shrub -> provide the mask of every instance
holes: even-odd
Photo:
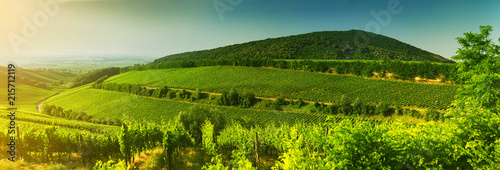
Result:
[[[274,102],[275,104],[281,106],[286,104],[285,101],[284,97],[283,96],[279,96],[279,98],[278,96]]]
[[[198,87],[192,96],[192,99],[195,100],[199,100],[201,97],[201,90],[199,90]]]
[[[395,107],[395,111],[394,111],[396,115],[400,115],[399,116],[403,115],[403,112],[401,106],[398,104],[396,104]]]
[[[228,105],[233,106],[237,106],[239,103],[239,95],[235,89],[231,89],[227,94],[227,98],[229,103]]]
[[[228,93],[227,91],[222,91],[222,95],[221,95],[217,98],[216,102],[218,105],[222,105],[229,106],[230,104],[228,97],[227,99]]]
[[[171,90],[167,92],[166,97],[166,98],[171,99],[175,98],[176,96],[177,91],[175,91]]]
[[[427,121],[436,121],[440,120],[441,116],[442,117],[440,112],[437,111],[433,109],[429,109],[427,110],[426,110],[424,118]]]
[[[298,107],[299,108],[300,108],[305,104],[302,99],[303,98],[298,98],[296,104]]]
[[[181,122],[185,129],[187,129],[192,136],[195,140],[197,144],[201,144],[202,138],[202,133],[201,129],[205,121],[206,120],[210,120],[208,121],[213,122],[214,127],[214,131],[216,134],[222,130],[223,129],[224,129],[225,124],[225,120],[219,112],[215,110],[210,110],[207,108],[201,107],[197,105],[194,106],[189,109],[189,112],[183,112],[178,115],[178,121]]]
[[[363,104],[360,98],[359,97],[354,101],[353,108],[353,114],[358,115],[360,115],[364,113],[362,110]]]
[[[376,114],[379,114],[385,116],[390,116],[390,110],[389,108],[385,103],[381,101],[376,107]]]
[[[187,99],[189,98],[191,94],[185,90],[183,88],[182,90],[177,92],[177,96],[175,96],[179,99]]]
[[[240,98],[240,107],[247,108],[249,107],[254,103],[255,99],[255,95],[252,93],[247,93],[243,94]]]

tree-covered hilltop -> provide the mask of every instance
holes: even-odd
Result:
[[[358,30],[352,30],[348,31],[327,31],[310,33],[262,40],[226,46],[213,49],[181,53],[167,56],[155,60],[155,63],[160,63],[169,60],[187,60],[210,59],[217,59],[222,58],[226,59],[239,58],[260,58],[283,59],[327,59],[368,60],[398,59],[404,61],[421,61],[444,62],[454,62],[443,57],[418,48],[392,38],[377,34]]]

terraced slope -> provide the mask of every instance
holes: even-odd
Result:
[[[359,98],[365,102],[371,102],[376,103],[382,101],[391,104],[397,104],[409,106],[428,107],[432,107],[436,106],[440,109],[446,109],[454,98],[457,86],[445,85],[435,85],[414,83],[393,81],[368,79],[357,77],[311,73],[312,72],[300,72],[288,70],[283,70],[260,68],[238,67],[199,67],[195,68],[183,68],[156,70],[136,71],[132,71],[109,78],[105,83],[117,83],[138,84],[155,87],[159,87],[164,86],[176,88],[193,89],[199,88],[200,90],[214,92],[228,91],[233,88],[240,92],[254,92],[256,96],[269,97],[276,97],[282,95],[288,98],[301,98],[305,100],[326,102],[337,101],[343,94],[352,99]]]
[[[165,121],[173,120],[179,113],[187,111],[195,104],[191,103],[156,99],[117,92],[102,90],[90,89],[88,84],[80,87],[68,90],[61,94],[48,99],[44,104],[60,106],[66,110],[81,111],[100,119],[111,118],[128,118],[141,121],[145,121],[157,123],[161,123]],[[238,119],[253,122],[257,124],[264,125],[276,122],[284,122],[293,123],[300,120],[306,122],[321,122],[325,120],[326,115],[296,113],[290,112],[268,111],[245,109],[234,107],[225,107],[212,105],[211,107],[218,110],[228,119]]]
[[[51,70],[37,69],[30,69],[16,68],[15,72],[16,78],[15,86],[16,98],[16,106],[19,110],[23,110],[33,112],[37,112],[36,106],[38,102],[39,102],[46,97],[53,95],[62,90],[61,88],[68,87],[71,80],[75,75],[70,72],[64,71]],[[0,74],[2,78],[0,80],[0,96],[5,96],[0,98],[0,108],[8,108],[7,95],[7,67],[0,67]],[[64,84],[59,84],[62,82]]]

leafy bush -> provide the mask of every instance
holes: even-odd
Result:
[[[426,110],[424,118],[427,121],[437,121],[441,119],[442,117],[442,113],[439,112],[433,109],[430,109]]]
[[[217,133],[222,130],[225,126],[225,120],[219,112],[215,110],[210,110],[207,108],[195,105],[187,112],[181,112],[178,116],[178,121],[181,122],[184,127],[191,135],[197,144],[201,144],[202,140],[202,127],[206,119],[213,123],[214,127],[214,133],[218,134]]]

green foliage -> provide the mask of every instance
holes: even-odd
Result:
[[[452,58],[461,60],[457,65],[459,73],[459,77],[465,85],[458,90],[457,99],[452,103],[453,107],[447,116],[453,117],[450,120],[458,125],[459,131],[457,131],[460,141],[459,149],[460,159],[467,162],[475,169],[492,169],[499,168],[498,163],[499,158],[497,152],[498,139],[500,138],[500,118],[498,114],[500,106],[500,85],[499,64],[498,57],[500,53],[500,46],[493,43],[489,37],[492,30],[492,26],[480,26],[481,33],[464,33],[465,37],[456,38],[462,47],[457,51],[457,55]]]
[[[125,163],[126,162],[120,161],[121,162],[116,162],[112,160],[109,160],[109,161],[105,163],[100,160],[98,160],[93,168],[95,170],[125,170],[127,169]]]
[[[244,144],[243,147],[242,147],[237,150],[233,150],[232,153],[232,159],[230,163],[231,163],[232,167],[236,168],[237,169],[241,169],[256,170],[257,168],[252,166],[252,162],[247,159],[247,156],[248,154]]]
[[[254,94],[250,92],[247,92],[242,95],[241,94],[239,101],[240,99],[239,104],[240,102],[240,107],[247,108],[253,105],[256,99]]]
[[[235,89],[231,89],[229,92],[223,91],[222,90],[222,94],[217,98],[216,103],[220,105],[231,106],[239,106],[243,108],[247,108],[254,104],[255,99],[255,95],[254,94],[250,92],[246,92],[241,95],[239,95],[237,91]]]
[[[227,94],[228,105],[229,104],[231,106],[238,106],[239,104],[239,95],[235,89],[231,89]]]
[[[74,89],[67,90],[60,95],[54,96],[45,101],[44,105],[56,105],[61,107],[65,110],[73,110],[75,113],[84,112],[86,116],[90,115],[101,120],[108,118],[121,120],[124,118],[129,118],[138,121],[144,121],[156,123],[162,123],[162,120],[172,120],[176,118],[180,112],[184,112],[190,109],[195,104],[150,98],[128,94],[94,89],[88,89],[89,85],[85,85]],[[301,113],[289,112],[288,113],[262,110],[258,110],[244,109],[236,107],[226,107],[212,106],[214,110],[218,110],[227,122],[233,119],[243,118],[252,121],[258,125],[263,125],[281,122],[293,124],[297,121],[312,122],[323,122],[326,116],[322,114],[318,115],[314,115]],[[94,107],[86,107],[91,105]],[[206,119],[201,119],[202,122]]]
[[[20,150],[16,150],[16,155],[24,155],[25,158],[34,157],[45,162],[55,162],[56,160],[61,161],[61,157],[57,158],[56,159],[55,154],[68,156],[74,153],[84,153],[81,156],[79,161],[84,160],[83,161],[91,164],[95,161],[100,159],[105,161],[111,157],[116,158],[120,158],[120,147],[117,140],[118,134],[110,131],[106,133],[90,133],[89,131],[76,129],[71,129],[53,125],[46,125],[34,123],[23,122],[19,124],[24,126],[20,127],[22,130],[20,134],[20,138],[16,138],[16,144],[22,143],[22,153]]]
[[[169,90],[166,86],[162,86],[164,87],[157,88],[154,92],[152,96],[153,97],[160,98],[162,98],[166,97]],[[122,90],[122,92],[127,92],[126,90]],[[127,86],[129,85],[124,85]]]
[[[284,97],[280,95],[280,96],[275,99],[274,104],[280,106],[287,104],[286,103]]]
[[[467,85],[459,89],[457,96],[458,98],[455,104],[458,108],[463,108],[468,105],[473,105],[472,107],[484,108],[485,109],[490,110],[494,113],[498,113],[498,109],[500,105],[500,75],[498,74],[500,71],[500,63],[499,59],[500,51],[500,45],[495,44],[489,37],[492,30],[492,26],[480,26],[480,34],[470,32],[468,33],[464,33],[465,37],[457,37],[458,42],[462,47],[457,51],[457,55],[452,57],[453,59],[462,61],[457,64],[459,80]]]
[[[446,109],[454,98],[457,86],[447,85],[436,85],[368,79],[357,77],[298,72],[287,70],[281,70],[261,68],[231,67],[199,67],[197,68],[169,69],[159,70],[135,71],[122,74],[109,78],[105,83],[140,83],[147,86],[154,87],[159,87],[163,86],[176,87],[187,89],[194,89],[199,88],[200,90],[214,92],[228,92],[232,89],[236,90],[238,94],[253,93],[261,97],[276,97],[282,94],[286,98],[300,98],[307,100],[322,102],[337,101],[343,94],[354,99],[359,97],[363,103],[369,103],[376,99],[384,101],[388,103],[398,103],[404,106],[428,107],[436,105],[435,101],[439,101],[437,105],[437,109]],[[221,96],[220,105],[229,105],[227,99],[227,94]],[[168,75],[169,79],[163,79],[159,80],[155,77],[163,77]]]
[[[126,165],[130,164],[131,158],[131,138],[130,134],[128,130],[129,129],[128,127],[124,122],[122,125],[122,128],[119,139],[120,149],[121,155],[122,153],[122,158],[124,158],[126,163]]]
[[[228,167],[225,167],[223,164],[222,155],[218,154],[220,155],[216,155],[211,158],[211,164],[209,165],[205,165],[201,168],[204,170],[217,170],[228,169]]]
[[[203,146],[205,149],[208,155],[213,156],[215,156],[217,153],[216,146],[214,142],[215,141],[214,136],[215,138],[214,131],[214,126],[207,118],[204,123],[202,129],[202,135],[203,133],[202,140]]]
[[[358,76],[372,77],[373,72],[377,72],[379,77],[385,77],[386,72],[389,72],[393,74],[393,78],[405,80],[413,80],[417,77],[421,78],[432,79],[441,78],[442,83],[443,82],[451,81],[455,83],[460,83],[457,79],[456,75],[457,69],[455,64],[433,63],[426,61],[422,62],[416,61],[384,60],[381,61],[377,60],[316,60],[272,60],[267,58],[259,59],[238,58],[238,59],[199,60],[193,61],[170,61],[159,63],[151,63],[147,65],[127,68],[123,69],[123,71],[138,71],[156,69],[181,68],[185,68],[183,63],[191,63],[189,67],[223,66],[227,66],[268,67],[272,67],[282,69],[302,70],[312,72],[333,72],[331,68],[334,68],[336,73],[341,74],[352,74]]]
[[[413,60],[423,61],[452,62],[440,56],[385,36],[357,30],[350,30],[348,31],[331,31],[317,32],[269,39],[228,46],[207,50],[188,52],[171,55],[155,60],[154,63],[157,63],[174,60],[189,60],[212,59],[228,59],[239,58],[244,55],[250,59],[268,58],[275,59],[352,59],[371,60],[398,59],[408,61]],[[360,35],[365,36],[369,36],[370,42],[364,46],[360,46],[356,41]],[[187,67],[191,67],[194,63],[184,63],[183,66]],[[285,67],[285,64],[280,65]]]
[[[439,112],[433,109],[429,109],[427,110],[426,110],[424,118],[427,121],[436,121],[441,120],[442,117],[443,119],[442,113]]]
[[[196,144],[201,145],[202,143],[202,127],[206,119],[210,120],[209,121],[214,123],[214,133],[220,132],[225,126],[225,120],[220,113],[216,110],[210,110],[207,108],[196,105],[192,106],[188,112],[180,113],[178,117],[178,121],[181,122],[184,127],[192,136],[196,143]]]
[[[235,146],[238,148],[234,150],[231,163],[234,167],[235,162],[246,162],[248,158],[251,158],[254,152],[253,144],[255,139],[253,134],[258,133],[259,153],[265,153],[267,149],[275,150],[280,156],[273,169],[367,169],[371,168],[378,169],[396,169],[400,167],[406,167],[410,169],[472,169],[472,164],[462,160],[462,153],[457,149],[461,144],[456,132],[458,127],[451,123],[443,123],[437,124],[433,122],[414,125],[405,123],[399,121],[378,123],[369,121],[352,121],[347,118],[340,121],[329,121],[325,124],[297,124],[293,126],[283,125],[278,127],[268,126],[264,128],[258,127],[247,129],[238,124],[226,128],[217,139],[217,145],[221,147]],[[497,157],[483,155],[484,159]],[[324,130],[328,126],[328,133]],[[220,168],[223,164],[218,164]],[[216,160],[213,162],[221,162]]]
[[[87,115],[86,113],[82,111],[78,112],[74,112],[73,110],[65,110],[62,108],[63,107],[46,104],[42,107],[42,114],[44,114],[50,116],[58,117],[63,118],[70,120],[79,120],[98,124],[113,125],[118,126],[122,125],[120,119],[116,118],[111,119],[110,117],[101,119],[95,118],[91,115]]]
[[[500,73],[500,66],[498,58],[500,54],[500,46],[494,43],[490,38],[491,31],[493,30],[491,26],[480,26],[480,33],[471,33],[473,32],[464,33],[465,37],[458,37],[456,38],[458,42],[462,47],[457,51],[457,55],[453,56],[452,58],[460,61],[457,65],[459,73],[459,80],[463,83],[468,84],[466,80],[470,80],[475,75]]]
[[[171,99],[175,98],[176,91],[170,90],[169,90],[166,95],[166,98]]]
[[[357,98],[356,98],[353,104],[353,114],[358,115],[360,115],[366,112],[367,111],[363,112],[362,108],[363,110],[363,106],[364,107],[362,102],[359,97]]]
[[[199,100],[201,97],[201,91],[198,87],[192,96],[193,99],[195,100]]]
[[[385,116],[390,116],[391,113],[389,108],[386,103],[381,101],[382,102],[379,102],[376,106],[376,114],[379,114]]]
[[[403,115],[403,110],[399,104],[395,104],[394,114],[399,116]]]
[[[303,106],[304,104],[305,106],[305,102],[302,100],[303,99],[299,97],[297,100],[296,104],[298,107],[299,108]]]
[[[229,106],[230,104],[228,96],[228,92],[224,91],[222,91],[222,94],[217,98],[216,103],[220,105],[222,105]]]
[[[174,156],[173,158],[174,150],[178,150],[186,147],[191,146],[194,144],[194,140],[192,139],[190,134],[186,131],[182,125],[178,123],[173,123],[175,124],[167,124],[166,130],[163,135],[162,145],[166,153],[167,158],[166,158],[168,161],[169,169],[172,169]]]
[[[189,99],[189,98],[191,95],[191,93],[187,92],[187,91],[183,89],[179,91],[177,91],[176,96],[178,99]]]
[[[91,72],[77,76],[73,81],[73,83],[72,87],[76,87],[93,82],[105,76],[106,76],[110,77],[115,75],[120,74],[120,68],[118,67],[108,67],[110,68],[106,68],[95,70]]]

